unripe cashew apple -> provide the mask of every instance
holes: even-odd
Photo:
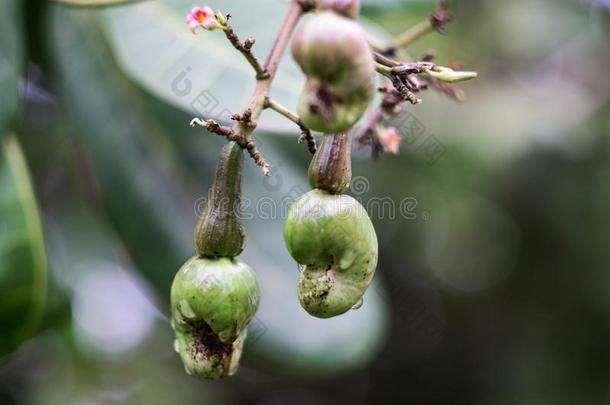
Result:
[[[366,211],[355,199],[346,195],[333,195],[319,189],[315,189],[299,197],[289,207],[284,229],[284,237],[287,248],[293,258],[304,267],[298,283],[298,294],[301,305],[309,314],[321,318],[328,318],[345,313],[359,302],[373,278],[377,263],[378,253],[378,244],[375,231]]]
[[[375,64],[372,52],[363,31],[356,22],[326,10],[314,16],[303,24],[295,34],[292,44],[292,54],[307,78],[305,86],[299,102],[299,113],[303,121],[310,129],[326,133],[338,133],[345,132],[355,125],[365,112],[374,95],[375,85]]]
[[[251,268],[239,260],[226,258],[212,259],[193,257],[183,265],[175,277],[171,290],[172,326],[177,337],[176,348],[188,374],[210,379],[218,379],[234,373],[237,368],[247,333],[247,326],[253,317],[259,305],[260,293],[257,277]]]
[[[337,13],[349,18],[356,19],[359,13],[360,9],[360,0],[317,0],[316,8],[320,10],[331,10]]]

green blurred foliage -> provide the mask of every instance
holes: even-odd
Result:
[[[3,325],[0,337],[0,355],[12,351],[36,332],[45,309],[47,282],[47,261],[45,253],[40,219],[25,162],[20,148],[14,136],[9,135],[3,142],[0,157],[0,212],[2,220],[0,227],[0,287],[3,292],[3,301],[0,310],[0,321]]]
[[[2,12],[0,16],[0,94],[2,94],[2,103],[0,103],[0,141],[6,134],[6,129],[10,123],[14,120],[18,104],[18,79],[23,63],[23,38],[21,35],[21,12],[18,0],[6,0],[3,4]]]

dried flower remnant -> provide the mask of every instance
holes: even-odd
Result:
[[[385,152],[391,153],[397,155],[400,149],[401,137],[399,131],[394,127],[387,127],[389,128],[380,129],[378,132],[379,140]]]

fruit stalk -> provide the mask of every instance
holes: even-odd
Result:
[[[241,199],[242,171],[243,167],[243,153],[241,147],[236,143],[232,141],[223,146],[216,169],[214,182],[208,194],[208,199],[206,207],[195,229],[195,245],[198,256],[211,258],[218,257],[226,257],[230,258],[238,256],[243,251],[245,232],[242,221],[238,212]]]
[[[351,180],[352,174],[351,168],[350,137],[347,133],[325,135],[319,148],[313,158],[309,167],[309,181],[312,188],[318,188],[333,194],[341,194],[348,188]]]

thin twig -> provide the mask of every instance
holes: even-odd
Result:
[[[263,174],[267,176],[270,174],[269,166],[262,156],[262,154],[256,145],[251,139],[247,139],[237,133],[230,127],[221,125],[213,119],[203,120],[195,118],[189,123],[193,127],[196,125],[200,126],[208,130],[208,131],[227,138],[227,140],[236,142],[242,149],[246,149],[249,154],[258,166],[262,167]]]
[[[428,62],[416,61],[418,62],[406,62],[398,66],[391,67],[391,73],[400,75],[401,74],[416,74],[425,73],[426,71],[434,68],[435,64]]]
[[[399,35],[392,41],[392,45],[385,48],[376,47],[379,52],[384,55],[393,55],[397,49],[406,47],[429,32],[436,31],[440,33],[445,33],[445,25],[452,20],[452,16],[448,10],[448,4],[447,0],[440,0],[437,6],[428,18],[420,22]]]
[[[391,67],[396,66],[398,66],[402,63],[400,62],[380,53],[381,52],[374,51],[374,57],[376,62],[385,66]]]
[[[392,68],[381,64],[380,63],[376,63],[376,71],[380,74],[386,77],[391,78],[392,74]]]
[[[268,74],[265,69],[260,63],[252,51],[252,47],[256,40],[252,37],[248,37],[245,42],[241,41],[231,26],[227,24],[223,30],[228,40],[230,41],[234,48],[238,50],[245,58],[253,68],[255,70],[257,79],[267,78]]]
[[[310,130],[303,122],[301,118],[298,115],[269,97],[267,97],[265,103],[265,108],[269,108],[277,112],[293,122],[298,126],[301,131],[299,138],[299,143],[303,143],[306,141],[308,146],[308,150],[315,155],[317,148],[315,139]]]
[[[405,62],[397,65],[387,66],[380,63],[376,63],[376,68],[377,72],[381,74],[390,78],[394,75],[401,75],[418,74],[425,73],[426,71],[434,68],[435,64],[428,62],[419,61],[417,62]]]
[[[429,18],[423,21],[422,21],[401,34],[396,37],[393,42],[393,47],[398,48],[405,47],[411,44],[424,35],[431,31],[433,27]]]
[[[427,89],[427,84],[419,81],[414,75],[427,73],[431,69],[435,68],[434,64],[430,62],[398,62],[380,55],[377,59],[382,61],[385,65],[381,63],[376,63],[376,71],[388,78],[401,96],[403,100],[407,100],[413,104],[418,104],[422,101],[416,97],[414,93]],[[392,66],[385,66],[388,64]]]

